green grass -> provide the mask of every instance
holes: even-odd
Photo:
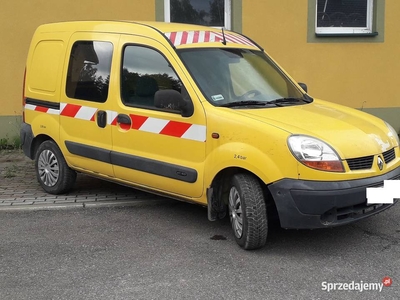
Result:
[[[6,150],[21,149],[21,143],[20,138],[19,136],[7,137],[7,136],[3,138],[0,138],[0,150]]]

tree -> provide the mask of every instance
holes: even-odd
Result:
[[[210,21],[208,25],[211,26],[222,26],[220,25],[224,24],[224,0],[214,0],[209,2],[210,6]]]
[[[171,21],[174,22],[208,25],[205,19],[207,13],[203,10],[197,11],[192,5],[189,0],[171,0],[170,4],[171,6]]]

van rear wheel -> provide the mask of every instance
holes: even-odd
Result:
[[[65,193],[72,189],[76,179],[76,172],[69,168],[58,146],[53,141],[47,140],[40,145],[36,153],[35,166],[36,175],[39,183],[46,192],[53,194],[60,194]]]
[[[229,193],[229,214],[232,227],[236,242],[244,249],[249,250],[260,248],[264,246],[266,242],[268,230],[267,214],[263,191],[259,181],[256,177],[250,174],[241,173],[233,176],[231,181],[231,185]]]

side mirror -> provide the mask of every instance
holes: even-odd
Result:
[[[308,88],[307,90],[307,85],[304,83],[299,82],[298,84],[307,94]]]
[[[190,99],[185,99],[178,91],[170,89],[165,90],[159,90],[155,93],[154,100],[154,104],[156,108],[164,109],[169,110],[172,112],[180,112],[183,117],[189,117],[193,115],[194,109],[193,104]],[[189,97],[184,97],[187,98]]]

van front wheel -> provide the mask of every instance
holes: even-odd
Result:
[[[35,166],[36,175],[39,183],[46,192],[53,194],[60,194],[65,193],[73,187],[76,179],[76,172],[69,168],[58,146],[53,141],[47,140],[40,145],[36,153]]]
[[[262,188],[257,178],[250,174],[241,173],[233,176],[231,181],[231,185],[229,193],[229,204],[228,202],[230,219],[236,242],[244,249],[249,250],[260,248],[264,246],[266,242],[268,230],[268,226],[266,208],[264,196]]]

